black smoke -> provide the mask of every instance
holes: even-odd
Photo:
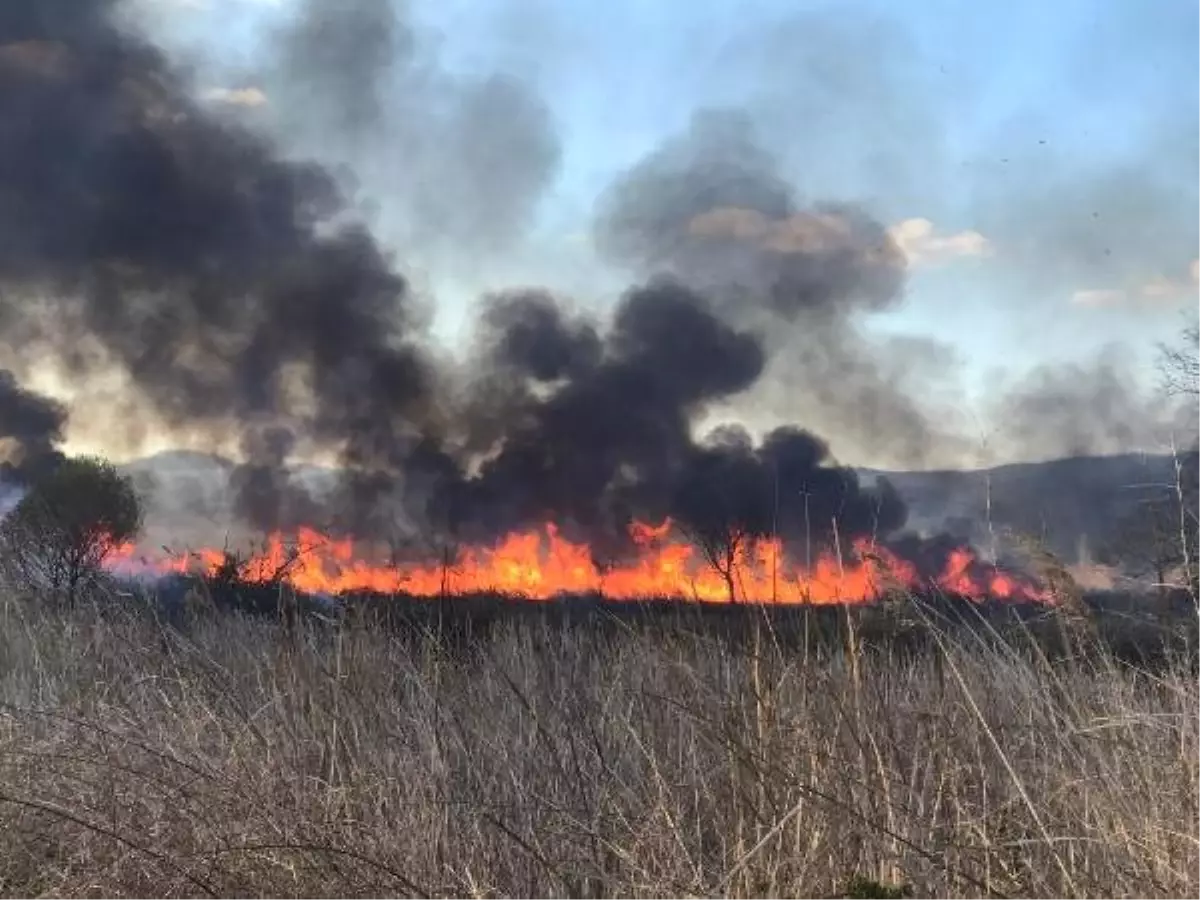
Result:
[[[661,276],[628,291],[617,305],[610,328],[602,332],[586,320],[571,321],[544,292],[525,292],[495,297],[482,317],[484,342],[480,353],[491,365],[482,379],[493,415],[504,423],[495,446],[480,448],[485,458],[474,476],[446,485],[439,504],[468,540],[552,520],[569,536],[585,537],[600,556],[618,557],[627,550],[627,527],[634,519],[656,521],[669,517],[695,538],[707,539],[733,529],[754,539],[774,534],[824,550],[838,530],[845,537],[889,533],[904,523],[904,506],[887,485],[863,489],[852,470],[835,465],[823,441],[797,428],[776,428],[757,447],[745,432],[719,429],[697,443],[694,424],[713,403],[745,391],[761,376],[767,359],[762,337],[725,321],[709,296],[671,276]]]
[[[442,61],[438,44],[415,25],[405,3],[388,0],[300,0],[267,38],[266,63],[246,76],[266,89],[267,104],[256,113],[285,146],[353,175],[340,180],[363,204],[376,207],[375,225],[408,256],[427,266],[451,267],[468,276],[474,267],[497,262],[520,246],[540,201],[557,171],[562,151],[549,109],[532,86],[507,71],[468,76],[454,71]]]
[[[112,2],[24,1],[0,5],[0,247],[0,324],[81,380],[112,366],[122,371],[169,427],[237,439],[243,460],[232,476],[239,516],[260,530],[308,523],[368,536],[421,530],[469,541],[552,520],[605,556],[622,554],[630,521],[671,516],[694,535],[732,527],[753,537],[774,533],[823,548],[833,540],[893,532],[904,523],[904,507],[886,484],[867,489],[833,460],[824,442],[800,428],[776,428],[759,443],[726,429],[697,441],[695,424],[716,406],[756,386],[777,349],[772,322],[783,322],[818,341],[842,334],[851,311],[884,308],[899,295],[904,259],[880,225],[849,206],[800,206],[760,153],[723,120],[700,120],[697,133],[635,170],[614,191],[599,234],[614,255],[635,262],[640,282],[622,295],[609,323],[592,322],[543,290],[512,291],[487,298],[480,316],[479,353],[464,387],[435,361],[406,281],[346,204],[334,178],[321,166],[282,157],[272,142],[196,102],[156,46],[114,24]],[[289,474],[292,459],[316,452],[336,455],[343,478],[332,501],[318,504]],[[52,444],[63,421],[47,415],[19,436],[32,453]],[[377,113],[376,100],[365,96],[344,127],[357,130]],[[374,56],[346,77],[358,84],[379,67]]]
[[[259,430],[248,426],[242,434],[241,447],[243,462],[233,468],[229,478],[235,516],[256,530],[265,532],[289,526],[321,523],[327,512],[310,494],[306,487],[293,480],[289,466],[296,443],[296,436],[288,427],[267,425]]]
[[[487,299],[481,319],[481,337],[497,370],[526,376],[537,382],[549,382],[576,375],[593,367],[599,362],[602,346],[596,327],[588,321],[569,321],[558,298],[543,290],[509,291]]]
[[[854,470],[834,465],[827,446],[819,437],[789,425],[772,430],[757,448],[742,428],[718,428],[699,446],[692,449],[673,487],[672,516],[705,547],[726,545],[731,532],[753,540],[770,535],[780,537],[794,558],[804,560],[807,555],[840,550],[850,554],[850,540],[864,536],[883,537],[904,525],[906,514],[904,503],[885,480],[873,489],[863,489]]]
[[[696,114],[687,128],[617,179],[604,197],[595,227],[597,247],[609,258],[639,274],[665,271],[717,299],[722,317],[760,330],[773,362],[749,401],[760,403],[785,420],[800,416],[837,432],[839,438],[865,452],[922,464],[944,440],[928,413],[898,383],[884,363],[903,352],[882,350],[864,337],[860,327],[863,315],[892,308],[902,297],[909,261],[883,225],[854,205],[805,202],[784,177],[780,161],[761,146],[753,120],[737,112],[710,110]]]
[[[280,467],[279,439],[258,440],[255,434],[294,434],[300,443],[338,453],[355,474],[396,467],[415,439],[433,432],[435,374],[419,342],[418,320],[405,283],[370,235],[348,216],[332,179],[320,167],[281,160],[267,140],[209,114],[192,99],[158,49],[113,23],[114,3],[28,0],[0,7],[0,218],[0,276],[4,283],[0,324],[43,352],[48,351],[80,380],[102,365],[123,368],[168,426],[241,432],[254,471],[247,473],[244,511],[258,523],[272,519],[273,491],[262,491],[261,465]],[[77,345],[95,345],[97,353],[77,354]]]
[[[478,462],[471,474],[441,485],[433,501],[464,536],[478,538],[550,520],[559,521],[570,534],[620,539],[630,518],[665,513],[669,480],[692,444],[691,421],[711,400],[743,389],[757,378],[763,366],[763,350],[754,336],[733,329],[713,314],[705,298],[677,282],[663,279],[629,290],[619,303],[607,330],[582,318],[572,319],[546,293],[525,291],[492,297],[481,317],[480,364],[466,428]]]
[[[60,403],[22,387],[9,370],[0,369],[0,484],[22,484],[34,478],[61,459],[61,453],[56,446],[62,439],[68,412]]]
[[[767,312],[790,322],[802,317],[809,324],[845,319],[850,312],[886,308],[899,298],[904,281],[906,258],[883,226],[855,207],[841,204],[803,205],[780,173],[777,160],[757,143],[752,123],[736,112],[714,111],[698,113],[684,133],[664,145],[617,180],[606,194],[596,226],[597,246],[615,260],[641,272],[665,271],[720,298],[724,313],[744,323]]]

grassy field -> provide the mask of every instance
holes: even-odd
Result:
[[[455,627],[452,642],[410,624],[306,624],[292,632],[270,618],[217,612],[171,625],[133,603],[85,604],[71,613],[12,599],[0,601],[0,886],[7,895],[422,895],[1197,896],[1198,743],[1194,613],[1174,626],[1175,644],[1139,665],[1097,643],[1087,627],[1064,632],[1053,619],[1020,623],[990,617],[965,626],[914,600],[891,607],[762,618],[753,610],[614,615],[598,606],[581,615],[539,605],[497,617],[470,639]]]

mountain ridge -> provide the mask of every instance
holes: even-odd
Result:
[[[1019,531],[1037,538],[1055,553],[1070,561],[1086,561],[1090,553],[1113,539],[1117,522],[1151,491],[1173,483],[1176,463],[1171,454],[1127,453],[1107,456],[1077,456],[1038,462],[1019,462],[978,469],[907,470],[855,469],[865,481],[882,477],[891,482],[909,507],[909,528],[924,532],[946,531],[967,542],[978,543],[996,530]],[[216,538],[250,537],[236,523],[227,479],[236,464],[220,455],[191,450],[167,450],[120,465],[147,496],[147,532],[164,543],[210,543]],[[336,484],[337,469],[304,464],[296,468],[297,476],[319,492]]]

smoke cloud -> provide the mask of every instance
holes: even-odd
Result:
[[[21,0],[0,5],[0,323],[18,360],[43,355],[79,382],[115,369],[168,428],[239,447],[231,482],[237,516],[258,530],[310,525],[368,537],[482,540],[551,520],[606,559],[626,553],[628,524],[670,516],[703,541],[734,531],[751,539],[773,533],[816,550],[863,535],[889,536],[904,527],[905,506],[885,480],[866,487],[810,428],[833,426],[844,443],[883,445],[892,456],[919,463],[947,438],[861,327],[867,316],[892,309],[903,298],[908,258],[887,227],[858,205],[801,198],[745,113],[710,110],[615,180],[600,202],[592,233],[602,259],[632,276],[609,317],[588,316],[545,288],[527,287],[491,293],[480,302],[471,358],[450,365],[434,351],[426,333],[429,314],[375,234],[430,263],[495,258],[522,240],[561,155],[548,109],[528,84],[504,73],[473,79],[451,74],[389,3],[305,3],[273,32],[261,76],[266,102],[232,115],[197,97],[157,46],[114,21],[115,1]],[[0,429],[18,469],[54,455],[66,413],[0,371]],[[773,426],[758,442],[740,428],[718,428],[701,437],[699,423],[733,404],[753,415],[757,408],[804,409],[803,425]],[[1036,383],[1006,412],[1034,440],[1047,416],[1074,402],[1052,378]],[[295,461],[317,455],[336,460],[340,481],[321,497],[294,476]],[[376,228],[366,226],[359,188],[393,197]],[[939,347],[894,341],[886,347],[899,358],[937,357]]]
[[[617,180],[603,200],[596,228],[597,245],[606,255],[639,271],[666,271],[720,298],[727,316],[752,323],[758,314],[768,313],[789,321],[843,319],[853,311],[885,308],[898,298],[903,284],[906,259],[885,228],[854,207],[828,204],[802,208],[771,155],[754,140],[752,123],[735,112],[708,111],[697,114],[686,133],[666,144]]]
[[[496,533],[551,519],[568,533],[583,534],[599,552],[620,556],[630,521],[672,518],[691,533],[708,537],[732,528],[754,537],[797,534],[801,493],[812,496],[805,537],[823,547],[836,521],[847,536],[890,531],[904,522],[904,507],[885,484],[873,491],[860,487],[853,471],[835,466],[823,441],[797,428],[777,428],[756,448],[747,434],[720,428],[698,443],[693,438],[694,423],[716,401],[741,393],[757,381],[767,361],[761,337],[725,321],[708,295],[665,274],[627,292],[618,305],[610,327],[600,335],[591,323],[567,321],[545,294],[527,293],[494,298],[482,325],[495,375],[484,380],[491,385],[516,377],[541,388],[512,391],[501,415],[510,425],[496,451],[483,462],[476,477],[456,485],[464,529]]]
[[[98,362],[71,349],[82,342],[98,345],[100,360],[123,368],[169,426],[289,430],[311,444],[338,452],[356,470],[395,464],[415,433],[430,434],[435,375],[419,343],[419,317],[404,283],[365,228],[347,219],[334,182],[320,167],[280,160],[265,139],[206,114],[186,93],[158,50],[112,23],[112,3],[6,3],[0,17],[0,115],[9,125],[0,137],[4,203],[0,212],[0,274],[5,284],[0,321],[48,347],[81,378]],[[279,442],[265,441],[271,463]]]
[[[551,519],[602,541],[622,534],[630,518],[673,514],[699,522],[696,473],[723,455],[740,471],[765,462],[753,450],[694,444],[691,423],[714,402],[750,388],[764,370],[768,350],[713,269],[684,248],[667,272],[624,294],[608,327],[571,319],[546,291],[515,292],[491,298],[481,321],[486,373],[471,383],[490,392],[455,403],[423,339],[422,321],[404,279],[344,203],[334,178],[316,164],[282,158],[267,141],[231,120],[210,114],[189,96],[158,49],[112,24],[110,3],[7,5],[0,23],[0,114],[15,124],[0,139],[0,167],[6,173],[0,272],[7,286],[3,315],[83,377],[95,365],[119,366],[169,425],[237,435],[244,460],[232,475],[236,510],[246,522],[263,529],[334,517],[324,524],[370,534],[439,517],[451,533],[490,534]],[[766,173],[747,168],[742,189],[720,198],[719,208],[760,209],[788,233],[756,249],[780,282],[765,299],[775,315],[833,314],[840,304],[878,304],[893,294],[902,260],[882,229],[850,210],[804,214]],[[338,132],[352,136],[378,127],[384,73],[403,60],[404,34],[382,20],[379,4],[359,4],[331,20],[324,4],[311,4],[283,44],[289,66],[310,65],[298,88],[313,94],[318,115],[343,115]],[[344,477],[335,502],[322,508],[289,477],[289,460],[312,449],[338,453]],[[733,262],[741,238],[709,233],[691,221],[711,210],[661,200],[642,212],[654,230],[677,228],[686,239],[728,247]],[[523,100],[495,81],[460,92],[455,108],[479,128]],[[868,527],[854,519],[871,503],[844,472],[833,476],[849,533]],[[512,225],[491,195],[467,208],[503,232]],[[497,146],[455,131],[444,147]],[[825,451],[804,454],[814,484]],[[744,167],[740,147],[724,150],[727,168]],[[98,347],[93,355],[70,352],[80,340]],[[373,36],[353,62],[346,58],[365,35]],[[637,224],[612,229],[637,238]],[[470,170],[482,174],[487,160],[471,160]]]
[[[67,416],[66,408],[55,401],[23,388],[9,371],[0,369],[0,485],[25,482],[61,458],[56,446],[61,440]]]
[[[371,0],[332,4],[315,0],[304,0],[273,33],[267,63],[258,74],[273,101],[266,112],[267,126],[295,153],[323,161],[352,176],[341,181],[368,206],[375,206],[376,224],[408,257],[434,268],[481,268],[521,244],[541,198],[556,174],[562,150],[548,109],[532,86],[512,74],[496,72],[470,78],[453,73],[440,61],[434,41],[417,30],[407,15],[407,3]]]
[[[722,317],[759,329],[773,362],[755,391],[738,401],[740,408],[767,407],[785,419],[802,414],[806,420],[832,429],[847,446],[886,448],[888,457],[919,465],[944,441],[927,414],[879,362],[897,356],[899,342],[891,348],[875,346],[861,333],[862,316],[891,308],[903,295],[907,258],[887,229],[861,209],[844,204],[803,205],[781,173],[777,161],[756,139],[752,120],[735,112],[707,111],[697,115],[688,130],[619,178],[605,197],[595,230],[601,252],[639,272],[667,271],[716,299]]]
[[[1118,453],[1140,445],[1171,446],[1173,442],[1185,448],[1196,441],[1197,409],[1194,398],[1150,397],[1138,387],[1133,361],[1117,346],[1107,347],[1093,359],[1077,363],[1038,367],[1000,395],[991,418],[1006,425],[997,436],[1001,452],[1025,454],[1033,458],[1052,459],[1094,453]]]

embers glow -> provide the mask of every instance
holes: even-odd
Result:
[[[596,566],[589,547],[563,538],[552,523],[542,529],[508,534],[493,546],[461,548],[447,563],[386,565],[368,562],[351,539],[334,539],[311,529],[300,529],[294,541],[280,534],[269,535],[263,550],[240,565],[241,576],[250,581],[267,581],[280,577],[300,591],[333,595],[359,591],[430,597],[495,592],[543,601],[564,595],[599,594],[614,601],[671,598],[717,603],[730,602],[728,583],[697,548],[679,538],[669,521],[657,526],[635,522],[629,531],[638,550],[635,561],[609,567]],[[881,546],[862,539],[844,559],[824,554],[807,570],[786,557],[778,540],[760,540],[736,549],[732,570],[736,600],[751,603],[819,604],[869,602],[892,590],[925,590],[936,588],[975,599],[1048,600],[1043,591],[1019,578],[980,563],[968,548],[953,551],[943,572],[934,579],[921,579],[913,565]],[[141,555],[133,545],[125,545],[112,556],[109,569],[120,574],[216,573],[226,559],[223,551],[207,548],[184,555],[153,558]]]

